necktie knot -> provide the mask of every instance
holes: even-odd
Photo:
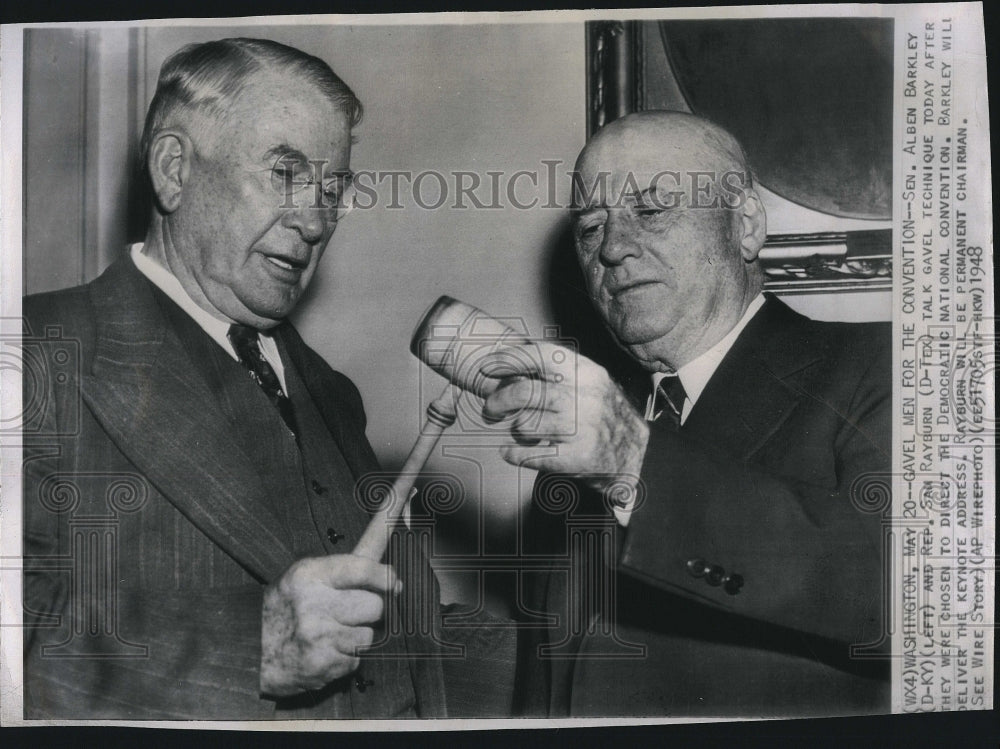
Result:
[[[679,427],[686,397],[686,393],[680,378],[674,373],[661,379],[654,394],[654,418],[658,418],[662,414],[666,414],[676,426]]]
[[[230,327],[228,333],[228,337],[238,352],[242,348],[250,346],[259,346],[258,339],[258,330],[247,325],[233,323]]]
[[[247,370],[251,378],[265,393],[271,402],[277,407],[282,418],[292,432],[296,433],[296,425],[291,403],[283,389],[276,373],[264,355],[260,347],[258,330],[249,326],[234,323],[229,329],[228,337],[240,362]]]

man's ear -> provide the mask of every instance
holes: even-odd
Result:
[[[163,130],[155,135],[150,146],[147,165],[152,185],[158,204],[165,213],[172,213],[180,206],[183,189],[189,175],[193,144],[185,133],[175,130]]]
[[[756,191],[751,187],[745,193],[745,198],[742,210],[742,223],[743,235],[740,244],[741,255],[748,264],[755,261],[766,240],[767,234],[765,209]]]

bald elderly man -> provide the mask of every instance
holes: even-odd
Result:
[[[528,715],[825,715],[888,710],[888,660],[876,657],[883,633],[880,517],[853,497],[890,468],[890,326],[817,322],[802,316],[762,290],[765,278],[758,257],[766,237],[766,215],[740,146],[730,134],[710,122],[682,113],[643,112],[610,123],[589,142],[577,161],[578,191],[573,223],[576,249],[590,296],[619,345],[649,373],[643,398],[630,400],[599,365],[584,359],[542,390],[513,379],[488,399],[484,410],[495,419],[513,415],[513,444],[503,452],[508,461],[543,470],[526,526],[528,551],[555,559],[552,571],[530,576],[525,610],[559,614],[556,627],[524,629],[519,665],[521,712]],[[571,558],[570,527],[603,516],[612,530],[602,559],[593,550],[568,573],[562,559]],[[545,497],[561,478],[580,494],[576,504]],[[611,568],[610,582],[600,583],[601,564]],[[610,591],[611,606],[593,602]]]

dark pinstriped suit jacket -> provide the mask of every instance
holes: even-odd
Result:
[[[32,336],[58,332],[65,343],[39,343],[41,377],[25,376],[25,400],[39,405],[25,414],[25,717],[246,718],[275,718],[275,704],[258,696],[262,591],[295,560],[287,526],[275,513],[254,466],[239,447],[220,408],[154,299],[152,286],[125,256],[90,285],[24,299],[24,315]],[[279,343],[300,375],[355,479],[379,467],[364,433],[365,415],[357,388],[306,347],[290,325],[282,325]],[[443,668],[432,639],[415,639],[407,646],[427,656],[411,662],[418,714],[427,718],[446,714]],[[495,691],[512,669],[501,645],[491,642],[485,661],[470,661]],[[489,691],[461,670],[452,712],[470,712],[476,707],[459,698]],[[118,583],[111,586],[87,577],[117,569]],[[437,607],[437,586],[431,577],[431,590],[423,591]],[[70,361],[53,353],[55,345],[69,352]],[[308,706],[289,717],[310,718]]]

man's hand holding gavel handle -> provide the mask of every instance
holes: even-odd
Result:
[[[265,590],[262,617],[262,651],[260,681],[261,693],[273,697],[284,697],[319,688],[356,670],[360,664],[359,651],[371,646],[374,634],[372,625],[382,618],[384,607],[383,594],[397,594],[401,586],[393,569],[368,558],[352,555],[304,558],[291,565],[282,577]]]
[[[508,377],[484,401],[484,416],[497,421],[512,417],[511,434],[515,443],[501,449],[502,457],[510,463],[547,471],[576,475],[601,492],[611,483],[636,483],[640,473],[649,437],[648,426],[604,368],[582,356],[554,356],[556,345],[536,342],[532,346],[540,347],[546,367],[536,378]],[[506,355],[498,350],[498,358]]]

